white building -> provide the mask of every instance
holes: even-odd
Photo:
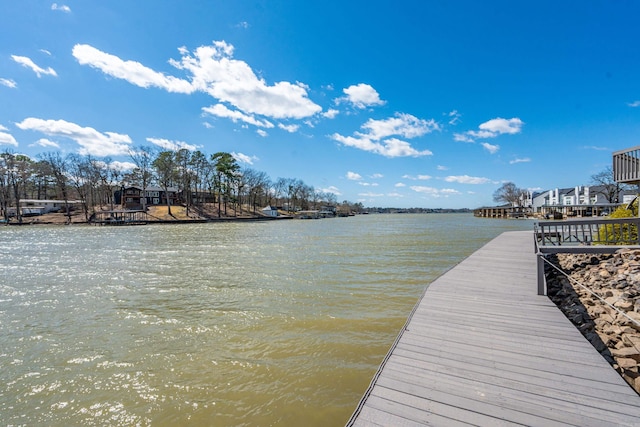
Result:
[[[620,205],[630,203],[636,196],[636,191],[621,190],[618,198],[619,202],[610,202],[607,198],[607,188],[604,186],[577,186],[572,188],[557,188],[539,193],[533,195],[532,206],[533,212],[539,214],[546,216],[555,216],[578,217],[598,216],[610,213]]]
[[[36,215],[40,215],[53,212],[58,212],[64,210],[65,204],[65,200],[37,199],[20,199],[20,207],[21,215],[25,216]],[[72,209],[82,203],[78,200],[68,200],[67,205]],[[7,213],[11,216],[16,216],[16,211],[15,207],[7,207]]]
[[[277,208],[271,206],[267,206],[261,210],[264,215],[272,217],[276,217],[278,216],[278,212]]]

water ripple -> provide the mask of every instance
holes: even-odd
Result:
[[[371,215],[318,221],[280,221],[266,223],[128,227],[3,227],[0,233],[0,419],[0,425],[220,425],[298,425],[301,418],[308,426],[344,425],[423,289],[430,281],[504,229],[530,229],[529,222],[481,220],[468,215]]]

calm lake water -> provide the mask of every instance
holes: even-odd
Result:
[[[503,231],[532,229],[532,221],[479,219],[467,214],[397,215],[369,215],[321,220],[124,227],[52,226],[0,227],[0,425],[77,425],[232,426],[341,426],[346,423],[423,290],[431,281]]]

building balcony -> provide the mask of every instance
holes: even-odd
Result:
[[[618,151],[613,153],[613,175],[615,181],[619,183],[636,184],[640,184],[640,146],[634,147]]]

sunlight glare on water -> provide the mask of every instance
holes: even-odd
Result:
[[[530,220],[489,220],[461,214],[369,215],[334,219],[128,227],[69,227],[59,226],[1,227],[0,233],[0,425],[142,425],[263,426],[275,425],[344,426],[427,284],[502,231],[533,229]]]

